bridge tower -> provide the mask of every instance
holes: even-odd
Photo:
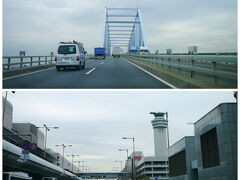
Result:
[[[128,51],[130,47],[134,47],[137,51],[141,47],[145,47],[147,46],[143,29],[143,26],[141,10],[140,8],[107,8],[106,6],[105,10],[104,19],[104,28],[102,38],[102,45],[105,49],[106,50],[106,54],[110,55],[111,51],[111,47],[117,46],[118,47],[128,47]]]
[[[157,112],[152,112],[149,114],[153,114],[155,118],[151,121],[154,131],[154,138],[155,152],[155,156],[158,157],[168,157],[168,120],[167,113]]]

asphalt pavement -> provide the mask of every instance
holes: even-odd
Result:
[[[4,79],[3,82],[3,88],[12,89],[10,88],[19,89],[31,89],[35,88],[39,89],[46,88],[70,89],[75,88],[84,89],[97,88],[106,89],[113,88],[122,89],[120,88],[129,89],[134,89],[138,88],[145,89],[150,89],[171,88],[171,87],[136,67],[125,60],[121,58],[108,57],[104,60],[90,60],[86,61],[85,69],[77,70],[75,68],[58,71],[54,68],[32,73]]]

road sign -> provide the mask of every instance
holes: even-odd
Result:
[[[23,146],[24,151],[25,150],[29,150],[29,146],[30,147],[28,143],[24,143]]]
[[[37,148],[37,144],[36,143],[32,143],[31,142],[30,147],[32,150],[36,150]]]

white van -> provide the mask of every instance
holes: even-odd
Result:
[[[75,67],[78,69],[82,68],[83,70],[85,67],[85,55],[86,53],[83,47],[83,44],[79,42],[74,41],[72,42],[60,42],[58,46],[57,55],[55,58],[56,66],[56,68],[59,72],[60,68],[62,68],[66,69],[68,67]]]

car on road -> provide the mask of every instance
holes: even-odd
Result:
[[[82,67],[83,70],[85,67],[85,57],[86,51],[85,51],[82,43],[75,41],[71,42],[60,42],[58,45],[57,55],[55,58],[56,65],[56,69],[59,71],[62,68],[66,69],[67,68],[72,67],[76,67],[79,71]]]

